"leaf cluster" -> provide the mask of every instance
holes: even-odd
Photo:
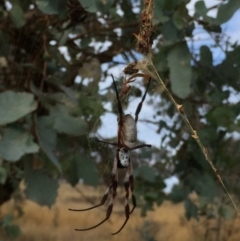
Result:
[[[104,95],[100,94],[99,83],[103,83],[110,69],[137,59],[139,55],[135,52],[135,41],[133,33],[138,33],[141,2],[124,0],[119,1],[51,0],[6,1],[0,1],[0,14],[2,22],[0,33],[0,175],[1,204],[8,199],[17,188],[20,180],[25,179],[27,197],[43,205],[51,206],[55,203],[60,177],[74,186],[81,180],[90,185],[98,185],[99,174],[104,172],[108,160],[112,161],[114,150],[96,142],[94,138],[101,123],[101,118],[105,112],[105,106],[108,100],[115,97],[111,86],[107,88]],[[239,60],[240,48],[238,43],[232,43],[225,39],[222,24],[229,20],[240,6],[238,0],[231,0],[213,7],[218,11],[215,18],[208,16],[209,10],[203,1],[198,1],[195,6],[195,14],[191,17],[187,9],[188,0],[169,1],[165,0],[154,0],[154,7],[154,45],[152,58],[158,72],[176,99],[182,102],[190,121],[206,146],[229,189],[235,194],[239,193],[239,143],[233,137],[232,133],[239,133],[239,102],[229,102],[229,97],[240,92],[239,77],[240,64]],[[188,217],[196,217],[200,209],[208,210],[210,204],[215,202],[217,197],[224,196],[216,183],[216,179],[208,166],[203,160],[202,153],[189,135],[182,120],[176,113],[173,106],[154,82],[155,93],[151,93],[151,104],[154,108],[154,117],[157,121],[153,123],[160,134],[162,145],[150,152],[141,149],[134,160],[141,156],[140,161],[135,163],[137,185],[136,190],[139,202],[145,211],[153,206],[154,202],[160,203],[167,198],[177,202],[185,200]],[[197,51],[191,47],[195,42],[195,30],[200,28],[211,36],[214,44],[202,44]],[[179,185],[175,186],[169,195],[164,194],[164,179],[174,175],[179,178]],[[188,197],[194,192],[203,200],[198,208]],[[226,57],[216,63],[212,53],[220,49]],[[146,165],[147,160],[154,160],[153,165]],[[155,97],[161,95],[160,102]]]

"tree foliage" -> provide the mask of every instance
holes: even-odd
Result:
[[[114,149],[96,142],[96,135],[101,123],[101,117],[106,112],[105,103],[110,101],[114,107],[114,89],[110,85],[102,95],[99,90],[99,84],[104,82],[112,68],[138,60],[141,56],[135,50],[136,39],[133,34],[138,32],[142,2],[123,0],[119,1],[51,0],[0,1],[1,28],[0,33],[0,138],[0,190],[1,194],[0,203],[8,200],[23,178],[27,187],[25,191],[27,197],[43,205],[51,206],[56,198],[59,178],[63,178],[73,185],[77,184],[80,178],[88,185],[98,185],[100,175],[113,158]],[[224,36],[222,24],[229,20],[240,6],[238,0],[221,1],[211,9],[218,11],[216,17],[211,17],[204,1],[198,1],[195,5],[195,14],[191,17],[187,9],[188,0],[169,1],[165,0],[155,0],[153,63],[167,87],[178,101],[182,103],[190,121],[207,147],[211,156],[230,192],[234,195],[239,194],[239,143],[234,137],[239,131],[239,103],[228,99],[234,94],[239,94],[240,46]],[[167,97],[154,82],[151,86],[157,90],[151,93],[151,104],[154,108],[155,125],[158,129],[163,145],[149,150],[142,149],[136,154],[140,162],[135,162],[136,190],[139,201],[145,211],[153,206],[153,202],[161,203],[165,198],[176,202],[185,201],[187,218],[199,214],[220,215],[220,209],[230,204],[199,148],[187,131],[184,123]],[[164,194],[164,180],[174,175],[179,179],[179,184],[175,186],[169,195]],[[196,44],[195,35],[198,28],[211,37],[211,44]],[[189,194],[197,192],[200,201],[198,206],[189,199]],[[214,51],[221,51],[225,56],[219,60],[213,58]],[[146,164],[151,160],[155,160],[152,165]],[[155,100],[160,94],[160,102]]]

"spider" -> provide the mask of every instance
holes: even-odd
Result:
[[[93,229],[99,226],[109,219],[112,213],[114,200],[117,194],[118,180],[118,169],[126,168],[126,172],[124,181],[125,193],[125,220],[119,230],[111,235],[116,235],[123,229],[127,222],[131,214],[134,210],[137,204],[136,199],[134,193],[134,184],[132,163],[130,157],[130,151],[141,148],[146,147],[152,147],[148,144],[144,144],[136,145],[137,137],[137,126],[138,116],[140,112],[148,90],[150,83],[150,78],[146,90],[135,112],[135,119],[129,114],[124,114],[121,102],[119,96],[114,78],[112,76],[114,88],[116,93],[117,100],[118,114],[119,114],[118,121],[118,126],[117,143],[111,143],[104,141],[99,141],[106,144],[113,145],[117,147],[115,153],[112,172],[109,185],[106,190],[99,204],[85,209],[68,209],[71,211],[87,211],[98,207],[104,205],[104,204],[108,198],[109,194],[111,194],[110,200],[107,211],[106,216],[102,221],[92,227],[80,229],[74,229],[77,231],[85,231]],[[132,203],[133,206],[130,211],[129,200],[129,195],[131,195]]]

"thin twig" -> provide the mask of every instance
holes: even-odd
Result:
[[[205,159],[210,165],[216,176],[227,194],[233,205],[238,215],[239,211],[234,201],[224,183],[217,169],[211,159],[209,155],[206,147],[204,146],[199,137],[196,130],[195,131],[189,121],[182,105],[179,105],[175,100],[167,88],[165,84],[159,75],[150,57],[147,57],[145,62],[141,63],[137,63],[137,67],[141,70],[146,74],[149,75],[159,83],[159,85],[163,86],[165,92],[169,98],[175,106],[181,116],[186,124],[191,134],[191,135],[197,143],[201,150],[205,158]]]

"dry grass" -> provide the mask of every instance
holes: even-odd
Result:
[[[235,241],[240,240],[239,223],[227,221],[222,222],[202,220],[199,222],[192,220],[188,222],[185,217],[183,204],[174,205],[166,201],[162,206],[156,208],[155,211],[149,212],[146,218],[140,217],[140,210],[137,209],[132,215],[128,223],[121,233],[113,237],[110,233],[117,230],[124,221],[123,204],[116,202],[112,216],[109,221],[97,228],[90,231],[82,232],[76,232],[73,228],[80,228],[89,227],[95,224],[104,218],[106,213],[106,207],[102,207],[97,209],[86,212],[70,212],[67,208],[83,208],[91,205],[84,196],[92,199],[96,204],[105,190],[102,188],[95,189],[81,185],[77,186],[81,193],[78,192],[67,184],[62,184],[60,188],[56,204],[50,209],[46,207],[42,207],[33,202],[25,199],[21,206],[24,213],[21,217],[15,218],[17,224],[19,224],[22,230],[22,236],[16,240],[23,241],[35,241],[39,240],[44,241],[55,241],[79,240],[83,241],[96,240],[111,240],[116,241],[120,240],[131,241],[147,240],[151,240],[178,241],[200,241],[204,240],[229,241]],[[16,215],[16,208],[13,199],[1,207],[1,215],[12,213]],[[221,229],[219,240],[216,235],[217,231],[216,227]],[[119,196],[124,193],[119,189]],[[12,240],[5,237],[4,240]]]

